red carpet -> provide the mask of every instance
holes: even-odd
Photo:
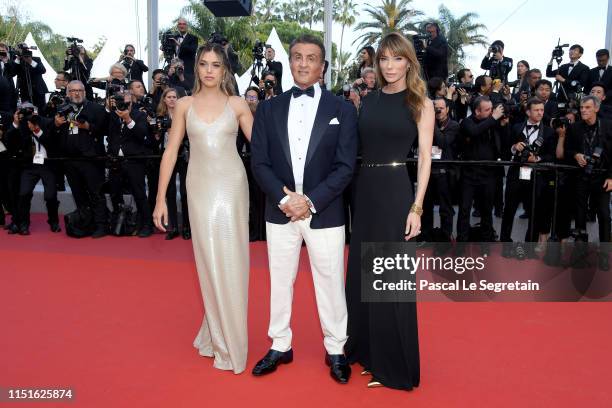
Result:
[[[202,320],[202,304],[189,241],[178,239],[166,243],[161,234],[148,239],[107,237],[100,240],[75,240],[48,232],[44,219],[36,215],[30,237],[0,235],[0,303],[2,330],[0,337],[0,387],[71,387],[74,391],[74,402],[9,403],[0,401],[0,406],[39,407],[294,407],[379,407],[610,407],[612,396],[609,384],[609,368],[612,364],[612,303],[420,303],[419,310],[422,385],[412,392],[366,388],[368,378],[360,376],[356,366],[350,384],[339,386],[328,376],[309,268],[305,251],[296,285],[293,320],[295,361],[267,377],[255,378],[247,372],[239,375],[212,369],[212,360],[199,356],[191,344]],[[265,243],[252,243],[249,330],[249,370],[268,348],[267,332],[269,292]]]

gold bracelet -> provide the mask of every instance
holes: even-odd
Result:
[[[414,213],[418,215],[418,216],[422,216],[423,212],[423,208],[415,203],[411,206],[410,211],[410,213]]]

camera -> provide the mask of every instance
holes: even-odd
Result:
[[[272,46],[264,43],[257,39],[252,49],[253,58],[256,60],[260,61],[264,59],[265,58],[264,54],[265,50],[265,48],[269,48]]]
[[[168,132],[172,125],[172,119],[167,115],[165,116],[157,116],[156,121],[157,126],[159,130],[163,133]]]
[[[75,37],[66,37],[66,42],[70,43],[68,48],[66,51],[66,55],[69,56],[78,57],[80,53],[79,47],[78,43],[79,44],[83,42],[83,40]]]
[[[169,30],[160,34],[160,38],[162,51],[165,60],[169,62],[174,58],[176,50],[176,43],[174,40],[178,39],[178,34],[172,32]]]
[[[489,51],[493,54],[499,53],[502,52],[502,49],[500,45],[496,44],[489,47]]]
[[[184,67],[180,65],[178,66],[177,66],[175,70],[177,75],[181,76],[182,75],[184,74]]]
[[[343,96],[345,100],[349,100],[350,99],[351,85],[349,84],[344,84],[342,88],[343,94]]]
[[[552,125],[553,129],[557,129],[561,127],[569,127],[570,123],[570,121],[568,118],[564,117],[557,117],[559,118],[554,118],[552,121]]]
[[[62,104],[57,107],[57,114],[63,117],[67,120],[70,115],[75,113],[77,111],[77,107],[73,104],[68,102]]]
[[[24,43],[20,43],[22,44],[18,44],[15,48],[10,49],[11,52],[12,50],[13,55],[19,57],[32,57],[32,51],[33,49],[37,49],[37,47],[31,46],[33,47],[26,46],[28,45]]]
[[[552,58],[554,58],[557,62],[559,64],[561,63],[564,53],[563,47],[564,48],[569,47],[569,44],[560,44],[560,38],[559,38],[557,46],[553,49],[552,54]]]
[[[529,162],[528,161],[530,154],[537,156],[544,142],[543,136],[538,136],[535,141],[531,144],[526,143],[525,147],[520,153],[520,162],[523,163]]]
[[[594,169],[598,168],[601,161],[601,156],[603,152],[603,147],[598,146],[593,149],[592,155],[585,155],[585,160],[588,164],[584,167],[585,173],[589,175],[592,174]]]
[[[48,104],[50,106],[59,106],[63,104],[66,98],[66,93],[65,89],[61,89],[50,94]]]
[[[129,109],[130,103],[125,101],[125,95],[121,93],[117,93],[112,96],[112,100],[113,99],[115,103],[114,110],[124,111]]]
[[[264,81],[264,86],[266,90],[269,90],[274,88],[275,84],[273,80],[272,80],[269,79]]]
[[[426,50],[424,46],[422,41],[424,40],[428,42],[431,40],[431,34],[427,32],[422,34],[416,34],[412,36],[413,45],[415,49],[416,55],[418,60],[422,63],[426,54]]]

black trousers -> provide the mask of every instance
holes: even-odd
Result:
[[[186,161],[179,157],[176,162],[166,193],[169,222],[169,230],[178,229],[177,191],[176,186],[176,177],[178,174],[180,185],[179,190],[181,198],[182,229],[190,228],[190,224],[188,210],[188,206],[186,186],[186,179],[188,164]]]
[[[430,241],[434,223],[433,209],[436,202],[439,202],[440,225],[441,229],[450,240],[453,228],[453,218],[454,212],[452,206],[452,198],[449,178],[450,176],[445,169],[441,169],[445,173],[440,173],[432,174],[430,178],[424,200],[422,223],[423,236]]]
[[[78,208],[90,207],[92,209],[95,223],[97,228],[106,228],[108,225],[108,209],[106,205],[106,200],[101,190],[105,180],[104,165],[100,162],[76,161],[66,161],[64,167],[67,179],[70,186],[75,203]]]
[[[567,171],[566,172],[560,171],[559,174],[559,178],[557,196],[557,204],[555,228],[554,233],[559,240],[569,238],[571,234],[571,220],[575,217],[576,207],[575,189],[576,181],[576,176],[573,172]]]
[[[533,191],[533,173],[532,180],[520,180],[517,174],[513,174],[508,177],[506,186],[505,197],[505,205],[503,213],[500,237],[500,241],[505,242],[512,242],[511,236],[514,220],[519,204],[522,202],[526,211],[531,214]],[[547,175],[542,175],[538,174],[536,182],[535,213],[529,221],[525,237],[525,242],[538,242],[538,234],[548,233],[550,229],[552,217],[551,198],[552,193],[549,189],[547,183],[548,180]],[[532,238],[531,227],[533,222],[535,233]]]
[[[18,215],[19,193],[22,168],[22,164],[15,161],[7,161],[0,164],[0,204],[4,206],[11,215],[11,222],[17,223]]]
[[[115,211],[118,209],[120,204],[123,205],[123,189],[124,181],[126,181],[130,192],[133,196],[135,200],[138,213],[139,227],[148,226],[152,226],[152,215],[146,193],[145,180],[146,165],[144,161],[133,160],[135,161],[126,160],[121,162],[118,167],[111,169],[109,176],[109,180],[111,195],[111,200]]]
[[[152,159],[146,161],[146,174],[148,193],[148,202],[151,209],[155,209],[158,188],[159,178],[160,163],[160,159]]]
[[[41,165],[37,164],[32,164],[24,169],[21,174],[20,183],[18,213],[18,219],[16,223],[20,226],[30,226],[30,211],[33,192],[37,183],[42,180],[44,191],[44,198],[46,203],[48,218],[48,224],[59,223],[58,211],[59,207],[59,202],[57,199],[57,194],[56,177],[53,169],[46,164]]]
[[[605,179],[601,177],[581,175],[578,179],[575,187],[576,207],[576,215],[575,226],[579,233],[586,233],[586,228],[588,208],[588,200],[590,195],[593,204],[596,208],[597,217],[599,229],[599,242],[610,242],[610,192],[605,192],[602,187]]]
[[[492,210],[494,201],[496,184],[498,177],[493,173],[464,171],[462,175],[461,186],[461,193],[459,207],[459,212],[457,222],[457,241],[462,242],[467,242],[469,238],[471,208],[475,197],[479,204],[481,216],[481,220],[480,225],[484,241],[492,241],[494,237],[494,232],[492,222]]]

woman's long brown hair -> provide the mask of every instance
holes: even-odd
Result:
[[[416,55],[413,44],[409,41],[400,33],[394,32],[385,36],[381,41],[377,50],[375,58],[375,64],[378,82],[382,87],[388,84],[381,72],[380,67],[380,60],[385,52],[393,56],[400,56],[406,58],[409,63],[409,69],[406,74],[406,83],[407,87],[406,98],[406,106],[410,109],[413,114],[413,119],[417,122],[420,118],[424,102],[427,97],[427,92],[426,85],[420,75],[421,67]]]
[[[223,69],[223,75],[220,86],[221,90],[228,96],[233,96],[235,93],[229,60],[224,49],[218,44],[207,43],[199,47],[196,55],[194,71],[195,79],[195,85],[192,94],[195,95],[202,89],[201,81],[198,72],[199,60],[204,53],[210,52],[214,52],[222,63]]]

